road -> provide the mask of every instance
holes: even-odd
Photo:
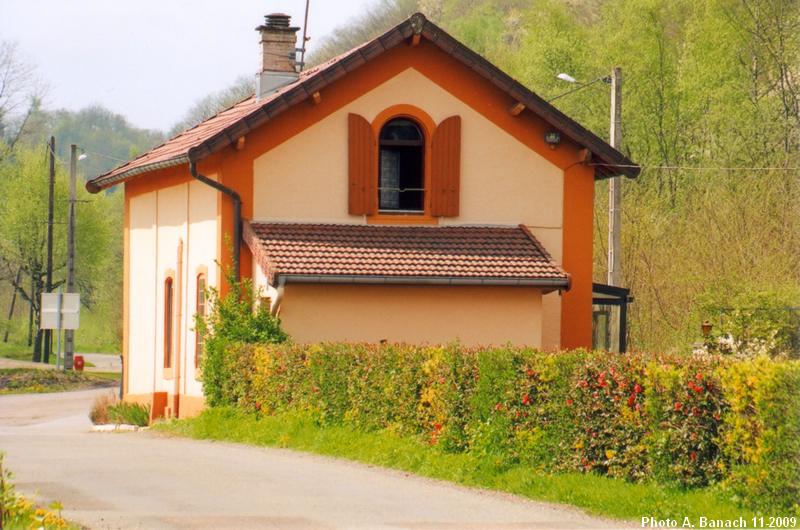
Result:
[[[454,486],[393,471],[290,451],[165,437],[150,433],[91,433],[87,413],[94,397],[110,390],[91,390],[72,393],[0,396],[0,449],[6,453],[6,465],[14,472],[17,489],[26,494],[36,494],[38,502],[62,501],[66,517],[89,528],[136,528],[159,529],[189,528],[346,529],[511,529],[616,528],[619,524],[586,516],[574,509],[528,501],[517,497]]]

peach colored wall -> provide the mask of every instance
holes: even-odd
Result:
[[[287,284],[279,313],[284,328],[297,342],[342,341],[364,341],[375,342],[385,339],[391,342],[402,341],[417,343],[445,343],[457,340],[466,345],[512,344],[541,346],[541,293],[537,288],[515,287],[460,286],[402,286]]]
[[[154,385],[155,336],[156,326],[153,314],[155,309],[156,271],[157,202],[156,191],[131,198],[129,205],[129,239],[130,251],[126,257],[129,261],[130,271],[128,324],[129,334],[126,338],[128,345],[128,357],[126,369],[128,373],[128,392],[134,394],[152,392]]]
[[[196,181],[192,181],[134,195],[129,198],[129,249],[128,256],[130,271],[128,322],[128,394],[135,395],[157,391],[175,392],[175,379],[164,368],[164,282],[169,272],[173,276],[176,302],[180,300],[181,308],[174,307],[176,337],[174,351],[180,354],[181,377],[179,387],[182,394],[202,397],[202,385],[196,378],[194,362],[195,339],[193,318],[196,302],[196,275],[201,268],[207,271],[208,286],[217,285],[219,277],[215,261],[217,254],[217,198],[214,190]],[[179,246],[182,241],[182,252],[180,262],[182,283],[178,285]],[[177,321],[179,311],[182,319]]]
[[[562,258],[563,171],[413,68],[409,68],[254,160],[254,195],[253,218],[260,221],[277,221],[363,223],[366,218],[347,214],[347,114],[353,111],[371,121],[387,107],[400,103],[413,105],[425,111],[438,123],[450,115],[462,116],[461,215],[455,218],[441,218],[441,224],[526,224],[558,262]],[[557,348],[560,340],[560,294],[552,293],[545,296],[542,345],[546,348]]]

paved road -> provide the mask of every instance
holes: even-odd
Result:
[[[289,451],[161,437],[147,432],[105,434],[88,432],[90,425],[86,413],[93,398],[108,389],[56,394],[0,396],[0,450],[6,452],[7,465],[15,473],[18,490],[30,494],[37,492],[40,502],[62,501],[67,517],[90,528],[161,528],[376,529],[502,529],[615,528],[620,524],[590,518],[572,509],[527,501],[515,497],[463,488],[376,468]]]

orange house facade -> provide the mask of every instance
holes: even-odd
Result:
[[[257,75],[256,94],[113,171],[90,180],[86,188],[94,192],[125,183],[123,389],[127,400],[151,403],[155,414],[189,416],[202,409],[201,344],[194,331],[194,314],[208,312],[204,291],[213,286],[225,290],[221,266],[252,280],[293,340],[301,342],[344,341],[439,343],[458,341],[466,345],[517,344],[549,349],[591,347],[593,310],[592,253],[595,181],[619,175],[635,177],[639,170],[630,160],[417,13],[379,37],[317,67],[299,72],[294,60],[296,32],[285,15],[274,14],[260,28],[263,67]]]

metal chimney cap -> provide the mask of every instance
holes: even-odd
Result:
[[[287,14],[283,13],[272,13],[265,16],[265,21],[264,25],[259,27],[260,30],[262,28],[267,29],[289,29],[291,17]]]

